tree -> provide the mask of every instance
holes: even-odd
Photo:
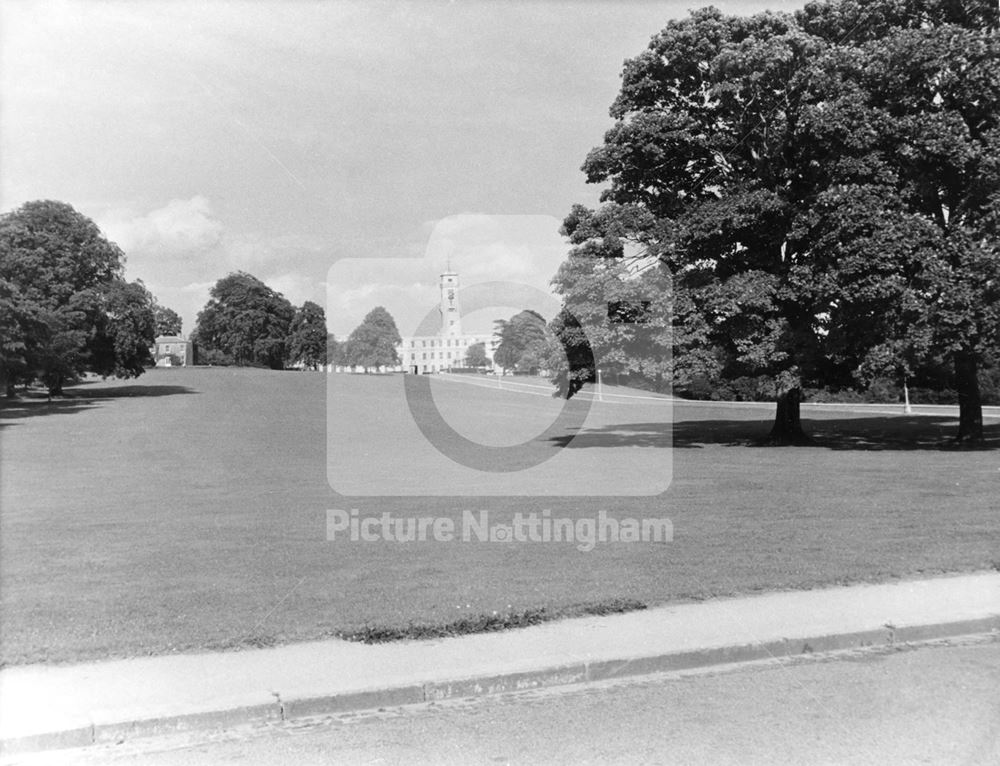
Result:
[[[198,316],[193,339],[205,352],[220,352],[238,366],[256,365],[278,370],[283,369],[287,356],[286,343],[295,311],[289,301],[255,277],[244,272],[235,272],[219,280],[210,292],[210,300]]]
[[[563,224],[577,255],[591,254],[665,272],[701,338],[697,345],[726,367],[773,377],[779,389],[771,439],[779,444],[805,441],[798,410],[803,384],[855,379],[879,356],[899,365],[949,336],[957,357],[979,353],[993,331],[995,309],[970,309],[960,299],[974,296],[995,307],[988,221],[996,221],[995,166],[997,132],[995,10],[989,30],[981,27],[983,15],[955,10],[957,3],[882,0],[871,3],[813,3],[797,15],[766,13],[743,19],[705,8],[667,26],[639,57],[626,62],[621,91],[610,112],[617,122],[583,164],[589,182],[610,182],[597,212],[576,206]],[[951,238],[929,230],[926,222],[943,218],[962,210],[977,224]],[[957,114],[939,117],[928,109],[939,99]],[[864,214],[861,220],[841,214],[845,204]],[[935,322],[953,328],[946,333],[928,331]],[[910,60],[927,62],[914,77]],[[945,190],[948,202],[926,205]],[[931,89],[937,75],[948,85]]]
[[[399,363],[397,348],[402,341],[394,320],[384,307],[379,306],[370,311],[359,326],[351,333],[344,347],[343,356],[346,365],[363,367],[366,373],[372,368],[395,365]]]
[[[793,441],[803,438],[797,410],[799,386],[811,360],[806,352],[813,347],[812,307],[798,303],[798,296],[788,291],[787,241],[797,202],[786,182],[795,159],[791,147],[795,76],[815,46],[785,14],[763,14],[750,18],[728,17],[713,9],[702,9],[685,20],[671,22],[639,57],[626,63],[621,92],[610,110],[617,123],[606,135],[604,144],[590,152],[583,167],[589,182],[611,182],[601,196],[605,204],[598,212],[576,206],[563,224],[577,254],[616,260],[631,266],[644,258],[670,276],[673,292],[684,294],[703,319],[709,345],[721,350],[724,357],[749,365],[760,365],[784,381],[773,432],[776,439]]]
[[[100,310],[97,316],[96,331],[91,341],[91,369],[101,375],[125,378],[138,377],[151,360],[150,348],[156,333],[155,316],[153,310],[153,297],[141,282],[127,283],[120,281],[109,284],[99,295]]]
[[[151,360],[149,349],[155,339],[151,296],[140,283],[126,283],[123,278],[124,253],[101,233],[95,223],[66,203],[36,200],[0,217],[0,325],[4,333],[0,347],[1,376],[9,394],[17,380],[27,382],[40,377],[52,396],[62,394],[63,384],[88,371],[105,376],[133,377],[140,375]]]
[[[16,382],[20,379],[28,380],[28,337],[40,337],[45,327],[39,321],[37,307],[27,303],[17,286],[9,280],[0,279],[0,382],[7,397],[13,396]]]
[[[471,368],[481,368],[487,366],[489,362],[485,349],[485,342],[478,342],[469,346],[466,353],[465,365]]]
[[[327,337],[326,353],[328,363],[336,365],[340,365],[344,363],[343,357],[344,347],[345,344],[338,341],[333,333],[329,333]]]
[[[838,312],[882,329],[883,340],[870,346],[857,368],[868,376],[886,371],[907,374],[933,354],[943,353],[954,365],[960,410],[958,440],[979,441],[983,436],[978,371],[987,355],[1000,344],[1000,254],[997,223],[1000,218],[1000,41],[996,3],[909,2],[902,5],[908,13],[892,16],[893,3],[878,3],[883,19],[874,25],[857,23],[868,10],[850,3],[832,7],[807,7],[800,16],[803,27],[833,43],[819,64],[824,76],[814,78],[804,100],[803,135],[812,154],[837,157],[837,162],[824,164],[818,178],[826,195],[840,198],[836,207],[853,206],[863,227],[832,210],[810,223],[842,248],[869,246],[869,267],[886,275],[879,283],[887,298],[861,312]],[[845,25],[860,27],[850,45],[839,43]],[[870,284],[872,277],[854,274],[847,287]],[[852,306],[851,296],[844,296],[843,307]]]
[[[307,301],[296,312],[292,321],[288,341],[290,362],[303,364],[306,368],[314,370],[318,367],[327,363],[327,348],[328,336],[324,310],[315,302]]]
[[[569,239],[577,245],[552,280],[555,292],[563,297],[563,307],[549,327],[558,342],[553,348],[547,365],[559,396],[572,397],[585,383],[595,381],[599,366],[604,374],[635,376],[651,383],[654,389],[662,391],[671,374],[671,326],[665,319],[670,317],[671,291],[669,283],[658,270],[632,275],[624,259],[615,255],[620,243],[606,226],[608,220],[597,220],[582,209],[576,209],[575,230]]]
[[[154,313],[156,325],[156,336],[180,336],[183,322],[180,316],[170,308],[162,306],[157,303],[154,306]]]
[[[516,369],[527,372],[535,372],[547,359],[550,352],[549,347],[551,340],[545,319],[535,311],[523,310],[508,320],[496,320],[494,334],[500,341],[494,353],[494,361],[504,369]]]

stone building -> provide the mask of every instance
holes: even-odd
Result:
[[[449,268],[440,275],[439,311],[441,315],[440,331],[433,335],[404,337],[397,350],[400,360],[400,369],[406,372],[419,374],[434,373],[467,366],[466,359],[469,348],[477,343],[483,343],[488,363],[491,368],[496,341],[493,335],[462,332],[461,315],[458,296],[459,284],[458,274]]]

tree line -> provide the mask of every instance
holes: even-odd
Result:
[[[124,378],[136,377],[154,363],[152,351],[156,336],[181,334],[182,318],[173,310],[160,304],[141,281],[124,280],[125,253],[99,230],[95,223],[66,203],[40,199],[0,216],[0,384],[6,396],[14,395],[16,386],[42,382],[51,397],[63,394],[63,387],[87,373]],[[293,364],[315,369],[327,363],[328,338],[324,310],[310,300],[297,308],[254,276],[239,272],[218,280],[192,334],[200,363],[266,366],[277,370]]]
[[[154,363],[152,348],[157,336],[180,335],[183,320],[173,309],[160,305],[141,281],[127,282],[124,277],[125,255],[91,220],[64,202],[44,200],[27,203],[0,217],[0,385],[7,396],[13,395],[17,385],[41,382],[52,396],[62,395],[63,387],[87,373],[125,378],[137,377]],[[241,271],[229,274],[216,282],[191,334],[198,364],[266,367],[278,370],[293,365],[315,370],[329,363],[375,368],[399,364],[397,346],[402,342],[394,320],[384,306],[373,309],[343,343],[328,333],[324,309],[310,300],[297,307],[255,276]]]
[[[192,335],[198,364],[265,367],[280,370],[292,365],[315,370],[328,363],[328,336],[324,309],[312,301],[305,301],[302,306],[296,307],[282,295],[254,276],[241,271],[219,279],[211,289],[209,301],[198,315],[195,329]]]

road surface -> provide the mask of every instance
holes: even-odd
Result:
[[[142,766],[206,766],[220,764],[522,764],[536,763],[777,764],[1000,764],[1000,638],[993,636],[928,643],[914,648],[844,652],[789,661],[773,661],[582,686],[575,686],[238,729],[227,733],[185,735],[27,757],[14,762],[29,764],[138,764]]]

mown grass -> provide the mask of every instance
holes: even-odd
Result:
[[[0,645],[3,663],[57,662],[272,644],[326,637],[445,635],[573,614],[574,605],[620,601],[653,606],[671,601],[991,568],[1000,549],[1000,521],[996,501],[1000,470],[998,421],[987,421],[988,444],[974,452],[947,448],[955,416],[924,417],[806,409],[815,446],[794,448],[752,447],[772,416],[768,405],[675,404],[671,426],[640,407],[623,407],[616,422],[592,429],[568,445],[604,464],[610,458],[670,449],[674,469],[669,491],[653,497],[557,498],[480,497],[359,498],[349,504],[364,514],[435,515],[460,520],[465,509],[489,509],[491,522],[508,523],[516,512],[550,510],[553,516],[593,515],[599,507],[618,517],[669,516],[675,528],[671,543],[607,543],[583,553],[573,543],[358,543],[325,540],[326,509],[344,506],[326,481],[326,375],[255,370],[179,369],[152,371],[137,381],[92,383],[74,388],[65,400],[4,403],[0,410]],[[357,397],[356,418],[366,418],[350,446],[375,460],[400,431],[380,405],[398,393],[392,377],[357,376],[345,383],[344,396]],[[440,387],[443,412],[476,409],[490,428],[502,429],[505,414],[490,390],[454,385]],[[628,459],[615,469],[627,483]],[[541,408],[550,406],[545,397],[526,397]]]

